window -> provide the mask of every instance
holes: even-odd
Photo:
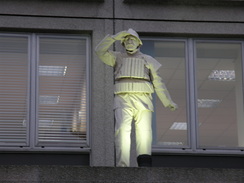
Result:
[[[243,118],[243,111],[242,64],[241,43],[215,42],[210,42],[196,41],[195,46],[196,57],[195,59],[197,72],[196,73],[197,103],[198,105],[197,112],[198,147],[205,148],[215,147],[216,148],[230,148],[243,147],[244,144],[242,134],[244,121]]]
[[[152,56],[162,64],[159,73],[162,77],[170,93],[173,100],[178,104],[179,108],[177,111],[173,112],[163,107],[160,101],[155,97],[155,108],[153,123],[154,138],[153,143],[153,147],[154,151],[175,151],[212,153],[221,151],[225,152],[240,153],[244,147],[243,132],[244,128],[243,99],[243,48],[244,42],[239,41],[221,40],[204,40],[187,38],[185,39],[164,39],[144,38],[141,51]]]
[[[89,123],[89,103],[88,99],[89,81],[88,74],[89,76],[89,36],[52,35],[30,34],[0,34],[0,112],[0,148],[29,149],[36,150],[40,149],[44,150],[57,148],[62,149],[80,149],[89,145]]]

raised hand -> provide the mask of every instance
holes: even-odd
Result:
[[[126,36],[131,35],[126,31],[123,31],[119,32],[111,37],[114,39],[117,40],[123,40]]]

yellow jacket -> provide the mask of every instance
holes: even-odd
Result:
[[[170,105],[176,105],[172,100],[168,91],[157,72],[161,65],[159,62],[150,56],[142,53],[138,51],[134,54],[116,52],[109,50],[110,47],[115,41],[111,35],[107,35],[96,47],[95,51],[99,58],[106,64],[110,66],[114,67],[114,75],[115,83],[114,92],[115,94],[128,93],[153,93],[155,90],[157,95],[165,107],[167,107]]]

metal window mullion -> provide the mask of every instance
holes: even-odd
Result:
[[[86,112],[86,134],[86,142],[89,148],[90,144],[90,141],[89,141],[91,137],[90,136],[90,125],[89,127],[90,121],[90,108],[91,94],[90,96],[91,86],[90,82],[91,74],[90,68],[91,50],[91,42],[90,37],[86,39],[86,87],[86,105],[87,103]]]
[[[195,60],[195,55],[194,40],[191,38],[189,38],[187,44],[188,50],[187,54],[188,60],[187,58],[188,72],[188,77],[187,81],[189,82],[188,87],[188,102],[188,109],[187,107],[188,113],[188,118],[190,122],[190,131],[189,138],[192,151],[196,151],[197,147],[197,135],[198,133],[196,115],[197,117],[196,102],[196,84],[195,75],[196,71]]]
[[[244,39],[241,43],[241,70],[242,82],[241,80],[242,86],[242,95],[244,95]],[[242,96],[242,101],[243,99],[242,103],[244,106],[244,96]],[[244,148],[240,147],[241,151],[243,151],[243,149]],[[238,128],[237,131],[239,130]]]
[[[30,137],[31,130],[30,125],[31,127],[30,123],[31,119],[31,63],[32,59],[31,56],[32,58],[31,49],[31,37],[29,34],[28,39],[28,81],[27,98],[27,117],[26,122],[27,120],[26,139],[27,137],[26,142],[27,147],[29,147],[31,142],[30,141],[31,138]]]
[[[190,63],[189,59],[191,55],[189,51],[189,43],[188,39],[186,39],[185,44],[185,68],[186,90],[186,108],[187,126],[187,140],[188,148],[190,149],[192,148],[191,131],[191,126],[192,128],[191,121],[192,121],[190,115],[190,96],[191,96],[189,92],[190,92],[190,86],[191,86],[189,78],[191,78],[191,72]]]
[[[244,39],[241,43],[241,60],[242,74],[242,91],[244,91]],[[244,105],[244,100],[243,102]],[[244,99],[244,97],[242,98]]]
[[[36,91],[35,90],[36,98],[36,110],[35,115],[36,113],[35,124],[35,130],[34,128],[35,136],[35,143],[34,145],[36,149],[38,147],[39,139],[39,109],[40,105],[39,100],[39,91],[40,93],[39,88],[40,88],[39,85],[39,63],[40,59],[39,61],[40,53],[40,37],[41,36],[37,35],[35,37],[36,44],[35,42],[36,46],[36,62],[35,60],[36,65],[35,70],[36,68],[36,83],[35,87]]]
[[[37,76],[36,67],[36,46],[36,41],[35,34],[33,34],[31,35],[30,46],[30,58],[31,56],[30,65],[30,87],[31,85],[30,92],[30,111],[30,131],[29,129],[30,147],[34,149],[36,136],[35,130],[36,128],[36,107],[36,95],[37,97],[36,90],[36,80]]]

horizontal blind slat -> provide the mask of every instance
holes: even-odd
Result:
[[[0,144],[16,145],[14,146],[27,144],[27,126],[23,123],[27,118],[27,104],[28,72],[28,36],[7,36],[1,35],[0,38]]]
[[[39,99],[38,116],[39,121],[38,124],[38,139],[39,145],[46,146],[56,146],[54,145],[73,146],[80,147],[87,139],[87,95],[86,91],[87,87],[86,69],[86,41],[82,39],[75,39],[53,38],[41,37],[39,41],[40,41],[39,63],[42,68],[51,68],[45,76],[45,71],[42,71],[41,75],[39,75],[39,94],[38,101]],[[63,74],[58,73],[56,74],[55,68],[67,68]]]

